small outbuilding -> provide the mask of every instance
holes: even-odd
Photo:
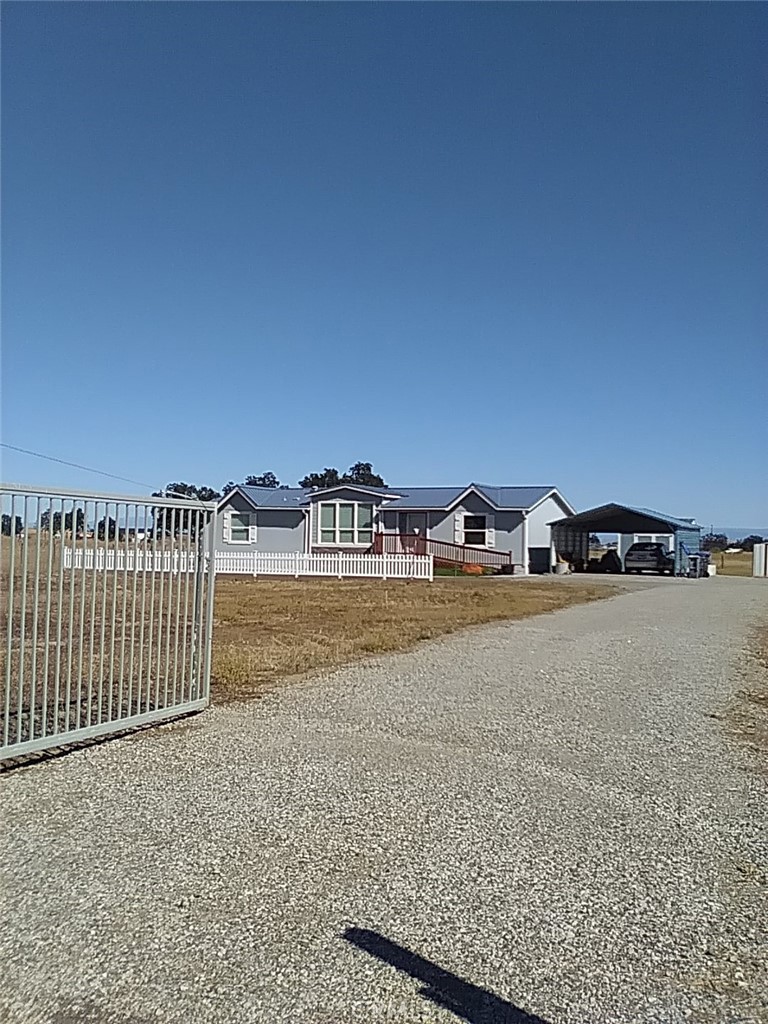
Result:
[[[618,549],[621,558],[628,546],[622,543],[622,538],[631,537],[635,540],[654,539],[658,537],[670,537],[670,547],[675,557],[675,575],[687,575],[689,566],[688,556],[700,550],[701,528],[693,519],[683,519],[647,509],[611,503],[569,516],[549,523],[551,530],[550,564],[553,568],[557,561],[563,559],[570,562],[579,561],[585,566],[589,558],[589,539],[591,534],[617,534],[619,538]]]

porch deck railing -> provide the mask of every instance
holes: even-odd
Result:
[[[373,552],[377,554],[404,554],[421,556],[431,555],[437,564],[466,565],[476,565],[499,568],[506,566],[516,566],[511,552],[497,551],[444,541],[413,534],[399,534],[381,533],[374,536]]]

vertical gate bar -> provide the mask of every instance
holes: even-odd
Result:
[[[86,529],[88,510],[88,500],[84,499],[82,509],[76,508],[73,517],[73,525],[75,536],[78,532],[77,525],[80,512],[82,515],[83,532],[82,543],[82,567],[80,578],[79,629],[77,687],[77,707],[76,728],[80,728],[82,724],[83,658],[83,651],[85,640],[85,617],[87,582],[87,546]]]
[[[133,617],[131,623],[131,654],[128,669],[131,680],[131,700],[133,700],[133,688],[134,670],[136,663],[136,616],[138,609],[138,505],[133,505],[133,548],[131,553],[133,557],[133,573],[131,593],[131,606],[133,610]],[[139,672],[136,681],[136,714],[141,714],[141,684],[140,651],[139,654]],[[144,514],[144,528],[146,525],[146,506],[141,506]],[[129,557],[127,547],[125,557]],[[142,638],[139,643],[143,642]]]
[[[205,598],[208,592],[207,588],[209,583],[206,563],[205,542],[205,529],[202,515],[198,509],[198,556],[200,560],[201,582],[200,600],[198,606],[198,621],[195,625],[197,636],[195,644],[197,659],[195,678],[195,700],[201,700],[203,685],[203,668],[205,656],[204,645],[205,641],[204,636],[205,611],[206,607]]]
[[[43,686],[42,707],[42,727],[41,736],[45,737],[48,732],[48,702],[50,659],[50,636],[51,622],[54,612],[52,603],[53,563],[53,499],[49,497],[47,510],[48,522],[47,541],[48,545],[47,570],[45,605],[44,653],[42,679]]]
[[[198,625],[202,600],[202,584],[204,569],[200,548],[200,510],[195,508],[195,528],[194,532],[196,560],[195,569],[195,589],[193,595],[193,616],[190,623],[191,629],[189,643],[189,700],[197,700],[198,692],[198,675],[200,636]],[[189,516],[193,515],[190,509]]]
[[[59,536],[58,540],[59,552],[57,561],[59,578],[58,583],[55,668],[54,673],[54,733],[59,733],[59,717],[61,698],[61,676],[62,628],[64,617],[64,557],[65,545],[63,539],[62,527],[64,514],[64,500],[62,497],[59,501]],[[52,513],[52,539],[56,541],[55,517],[56,513]]]
[[[205,629],[204,639],[205,649],[203,673],[203,695],[207,701],[210,697],[210,685],[212,650],[212,636],[214,616],[215,578],[215,525],[214,514],[208,510],[206,514],[206,524],[204,532],[206,540],[205,546],[207,550],[207,583]]]
[[[72,555],[70,569],[69,604],[67,647],[67,690],[65,700],[65,732],[70,731],[71,721],[72,686],[74,654],[74,620],[76,569],[75,555],[76,551],[74,523],[75,523],[75,501],[72,499],[72,508],[70,512],[71,542],[71,551]],[[62,500],[62,560],[66,534],[66,514],[64,510],[64,504]]]
[[[150,600],[148,630],[147,669],[147,682],[145,710],[149,710],[150,690],[152,683],[153,649],[154,619],[156,575],[156,556],[157,552],[156,533],[158,515],[162,515],[162,509],[156,509],[153,519],[153,539],[152,566],[150,582]]]
[[[181,597],[183,586],[183,578],[180,574],[177,580],[176,608],[175,613],[173,682],[172,703],[175,707],[178,701],[177,696],[177,688],[180,638],[180,621]],[[178,541],[178,572],[187,575],[187,567],[184,560],[183,542],[184,510],[180,509],[178,513],[177,523]]]
[[[37,692],[37,652],[39,644],[38,632],[39,626],[39,591],[41,552],[41,499],[39,494],[36,498],[36,507],[35,530],[36,535],[33,598],[32,639],[32,649],[30,687],[30,707],[29,740],[33,740],[35,736],[35,727]]]
[[[143,533],[142,591],[141,601],[140,616],[139,663],[138,667],[137,686],[138,700],[137,713],[141,712],[141,697],[143,690],[144,650],[144,645],[146,618],[146,594],[148,553],[147,546],[147,540],[149,531],[147,521],[149,508],[145,505],[143,509],[144,514]],[[138,559],[139,550],[137,541],[136,559]],[[138,573],[138,561],[135,569]]]
[[[109,577],[108,566],[110,522],[109,509],[109,502],[104,502],[103,553],[104,557],[103,570],[101,576],[101,603],[99,649],[98,705],[98,723],[101,724],[103,717],[103,711],[105,664],[106,620],[107,612],[107,593]]]
[[[160,581],[158,603],[157,648],[157,670],[155,674],[154,689],[154,708],[159,707],[160,679],[162,670],[163,652],[163,622],[164,608],[163,603],[164,597],[166,537],[168,526],[169,509],[164,507],[162,513],[162,523],[160,545]]]
[[[3,747],[8,746],[9,740],[11,708],[11,692],[12,670],[14,592],[15,588],[16,536],[15,526],[16,522],[16,494],[10,494],[10,542],[8,581],[8,607],[6,649],[4,721],[3,728]]]
[[[167,602],[166,632],[165,655],[164,686],[163,707],[168,707],[168,701],[169,676],[171,653],[170,644],[173,601],[174,568],[175,542],[176,509],[170,509],[170,526],[171,546],[169,558],[169,568]]]
[[[3,583],[5,578],[4,567],[6,559],[6,548],[5,533],[0,529],[0,605],[3,601]],[[2,657],[0,657],[0,674],[3,678],[2,687],[4,692],[5,684],[5,659],[8,634],[10,630],[10,621],[6,619],[6,636],[0,636],[0,646],[2,650]],[[12,498],[9,492],[8,495],[0,494],[0,513],[5,514],[4,510],[7,506],[7,502]],[[7,699],[1,706],[0,716],[4,719],[7,706]],[[13,538],[13,519],[12,514],[9,519],[10,526],[8,536]],[[4,728],[0,725],[0,737],[4,734]],[[2,623],[2,610],[0,610],[0,623]],[[0,739],[0,746],[4,745],[2,738]]]
[[[129,685],[128,714],[132,713],[134,686],[134,670],[136,663],[136,647],[135,643],[136,635],[137,598],[139,564],[139,504],[134,502],[133,509],[133,563],[131,569],[132,576],[131,597],[131,632],[129,648]],[[129,557],[128,544],[126,540],[125,563],[127,572]],[[129,523],[129,505],[125,505],[126,523]],[[140,683],[137,688],[138,705],[140,703]],[[141,708],[137,706],[137,714]],[[146,527],[146,512],[144,518]],[[126,529],[126,536],[130,531]],[[127,588],[127,576],[126,578],[126,592]],[[126,628],[124,617],[124,629]]]
[[[125,665],[126,632],[127,628],[126,623],[128,591],[128,564],[130,529],[129,506],[127,502],[123,504],[125,515],[125,523],[122,578],[121,621],[121,631],[119,666],[118,699],[118,721],[124,717]],[[127,711],[130,716],[130,686]]]
[[[99,502],[95,501],[93,507],[93,516],[92,545],[93,559],[91,583],[91,594],[89,619],[88,674],[86,723],[89,727],[92,723],[93,711],[93,697],[94,667],[96,659],[95,640],[97,590],[99,573],[98,566],[98,518]],[[87,548],[87,540],[88,526],[86,517],[84,528],[84,549]]]
[[[187,682],[192,676],[188,671],[187,660],[187,648],[189,624],[190,596],[190,579],[193,570],[192,563],[192,515],[190,509],[184,509],[184,521],[186,528],[185,540],[187,564],[186,569],[184,608],[184,619],[182,639],[182,654],[181,663],[182,667],[181,692],[181,702],[185,703],[188,698],[186,694]]]
[[[22,503],[23,512],[22,525],[22,540],[21,569],[22,573],[20,603],[20,617],[19,661],[18,684],[17,721],[17,742],[22,742],[24,679],[24,664],[26,641],[26,606],[28,562],[28,496],[24,495]]]
[[[113,551],[113,568],[111,580],[112,598],[110,633],[110,648],[108,674],[109,683],[108,702],[108,720],[112,722],[114,709],[115,659],[118,577],[118,559],[120,532],[120,524],[119,503],[115,501],[114,505],[115,515],[115,533]]]
[[[3,583],[5,578],[4,567],[6,559],[6,534],[0,529],[0,605],[3,601]],[[0,636],[0,645],[2,649],[2,658],[0,658],[0,673],[3,677],[2,688],[5,689],[5,660],[8,635],[10,631],[10,619],[8,618],[5,625],[6,629],[6,636]],[[4,510],[7,506],[7,502],[11,500],[11,494],[6,495],[0,495],[0,513],[5,514]],[[8,705],[6,699],[1,706],[0,716],[4,721]],[[13,515],[9,519],[10,526],[8,534],[9,538],[13,538]],[[0,726],[0,746],[3,746],[4,726]],[[0,609],[0,624],[2,621],[2,613]],[[9,550],[7,558],[11,556]]]

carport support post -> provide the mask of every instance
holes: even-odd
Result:
[[[522,527],[522,574],[527,576],[529,573],[529,559],[528,546],[529,534],[527,512],[523,512]]]
[[[551,530],[550,551],[550,572],[554,573],[556,570],[557,559],[556,544],[554,536]]]

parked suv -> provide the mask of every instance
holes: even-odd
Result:
[[[641,572],[645,570],[655,571],[659,574],[668,573],[673,576],[675,562],[673,554],[669,552],[664,544],[656,542],[637,542],[628,549],[624,559],[624,569],[625,573]]]

